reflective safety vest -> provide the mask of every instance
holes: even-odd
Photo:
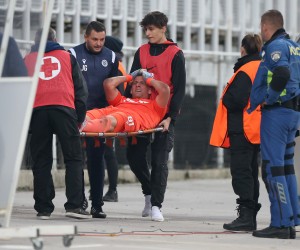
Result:
[[[252,61],[247,63],[238,69],[234,74],[229,81],[227,85],[224,89],[221,99],[218,106],[214,122],[210,140],[210,145],[225,148],[229,148],[230,144],[228,135],[227,122],[227,108],[223,104],[222,100],[224,95],[233,81],[237,73],[241,71],[245,72],[250,78],[252,83],[253,84],[260,62],[261,61]],[[255,144],[260,144],[260,130],[261,112],[259,107],[249,115],[246,110],[250,107],[250,103],[248,99],[248,103],[243,112],[243,126],[244,134],[246,138],[250,143]]]
[[[121,61],[119,61],[118,67],[118,71],[124,76],[126,76],[126,71]],[[125,90],[127,86],[127,82],[124,82],[124,90]]]

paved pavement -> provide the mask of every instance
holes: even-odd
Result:
[[[231,186],[230,179],[206,179],[202,180],[169,181],[163,209],[165,222],[153,222],[148,218],[142,218],[141,213],[144,201],[139,184],[123,184],[118,186],[119,202],[113,203],[105,202],[104,209],[108,216],[106,220],[98,219],[78,220],[64,217],[63,205],[65,198],[63,189],[57,189],[55,201],[56,208],[49,221],[37,220],[33,207],[32,191],[17,192],[10,227],[15,228],[22,228],[32,226],[41,226],[51,225],[57,228],[58,235],[61,225],[76,225],[79,233],[71,242],[70,248],[83,249],[107,249],[111,250],[124,249],[166,250],[189,249],[212,249],[216,250],[265,249],[275,250],[300,249],[300,227],[297,228],[298,234],[296,240],[265,239],[255,238],[249,233],[229,233],[224,231],[222,227],[223,223],[235,219],[236,214],[235,207],[235,198]],[[263,228],[269,225],[269,204],[264,185],[262,184],[260,201],[264,205],[258,215],[258,228]],[[34,249],[28,238],[12,238],[5,240],[0,240],[0,249]],[[44,249],[65,249],[61,236],[43,236]]]

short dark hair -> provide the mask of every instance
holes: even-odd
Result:
[[[168,18],[164,13],[157,11],[153,11],[144,16],[144,17],[140,23],[139,23],[141,27],[145,27],[151,25],[153,25],[159,28],[164,28],[162,27],[167,26],[168,22]]]
[[[106,34],[106,29],[103,23],[102,23],[98,21],[91,21],[87,26],[86,28],[85,35],[90,35],[93,29],[94,30],[97,32],[103,32],[103,30]]]
[[[53,28],[49,27],[48,38],[47,36],[47,41],[51,41],[55,42],[56,40],[56,32]],[[35,43],[39,43],[41,39],[43,29],[41,28],[39,28],[36,33],[35,36],[35,40],[34,38]]]
[[[252,55],[253,54],[259,53],[261,49],[263,43],[261,37],[257,34],[247,34],[242,40],[241,45],[245,50],[248,55]]]
[[[276,28],[276,29],[283,28],[284,24],[284,20],[282,15],[280,11],[273,9],[265,12],[261,17],[261,23],[266,23],[270,24]]]

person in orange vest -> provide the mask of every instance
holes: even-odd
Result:
[[[219,104],[217,109],[210,140],[210,145],[230,149],[230,168],[232,179],[232,186],[235,193],[238,197],[236,201],[238,213],[238,218],[230,223],[224,223],[223,228],[227,230],[242,231],[252,231],[256,229],[256,215],[261,206],[258,202],[259,194],[258,165],[258,159],[260,139],[260,127],[261,113],[258,109],[250,115],[245,111],[249,108],[249,101],[250,93],[254,79],[260,63],[260,58],[259,53],[262,46],[262,41],[259,35],[255,34],[248,34],[242,40],[240,51],[242,55],[235,64],[234,69],[234,73],[224,90]]]

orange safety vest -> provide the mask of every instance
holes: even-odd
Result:
[[[124,67],[121,61],[119,61],[118,67],[118,71],[121,72],[122,75],[125,76],[126,76],[126,72]],[[124,82],[124,90],[125,90],[127,86],[127,82]]]
[[[247,63],[238,69],[234,74],[229,81],[227,85],[224,89],[221,99],[218,106],[214,122],[210,140],[210,145],[225,148],[229,148],[230,144],[228,135],[227,122],[227,110],[222,101],[224,95],[233,81],[237,73],[241,71],[245,72],[250,78],[253,84],[260,62],[261,61],[252,61]],[[260,144],[260,130],[261,112],[259,107],[249,115],[246,110],[250,107],[250,102],[248,99],[248,103],[243,112],[243,127],[245,136],[247,140],[253,144]]]

